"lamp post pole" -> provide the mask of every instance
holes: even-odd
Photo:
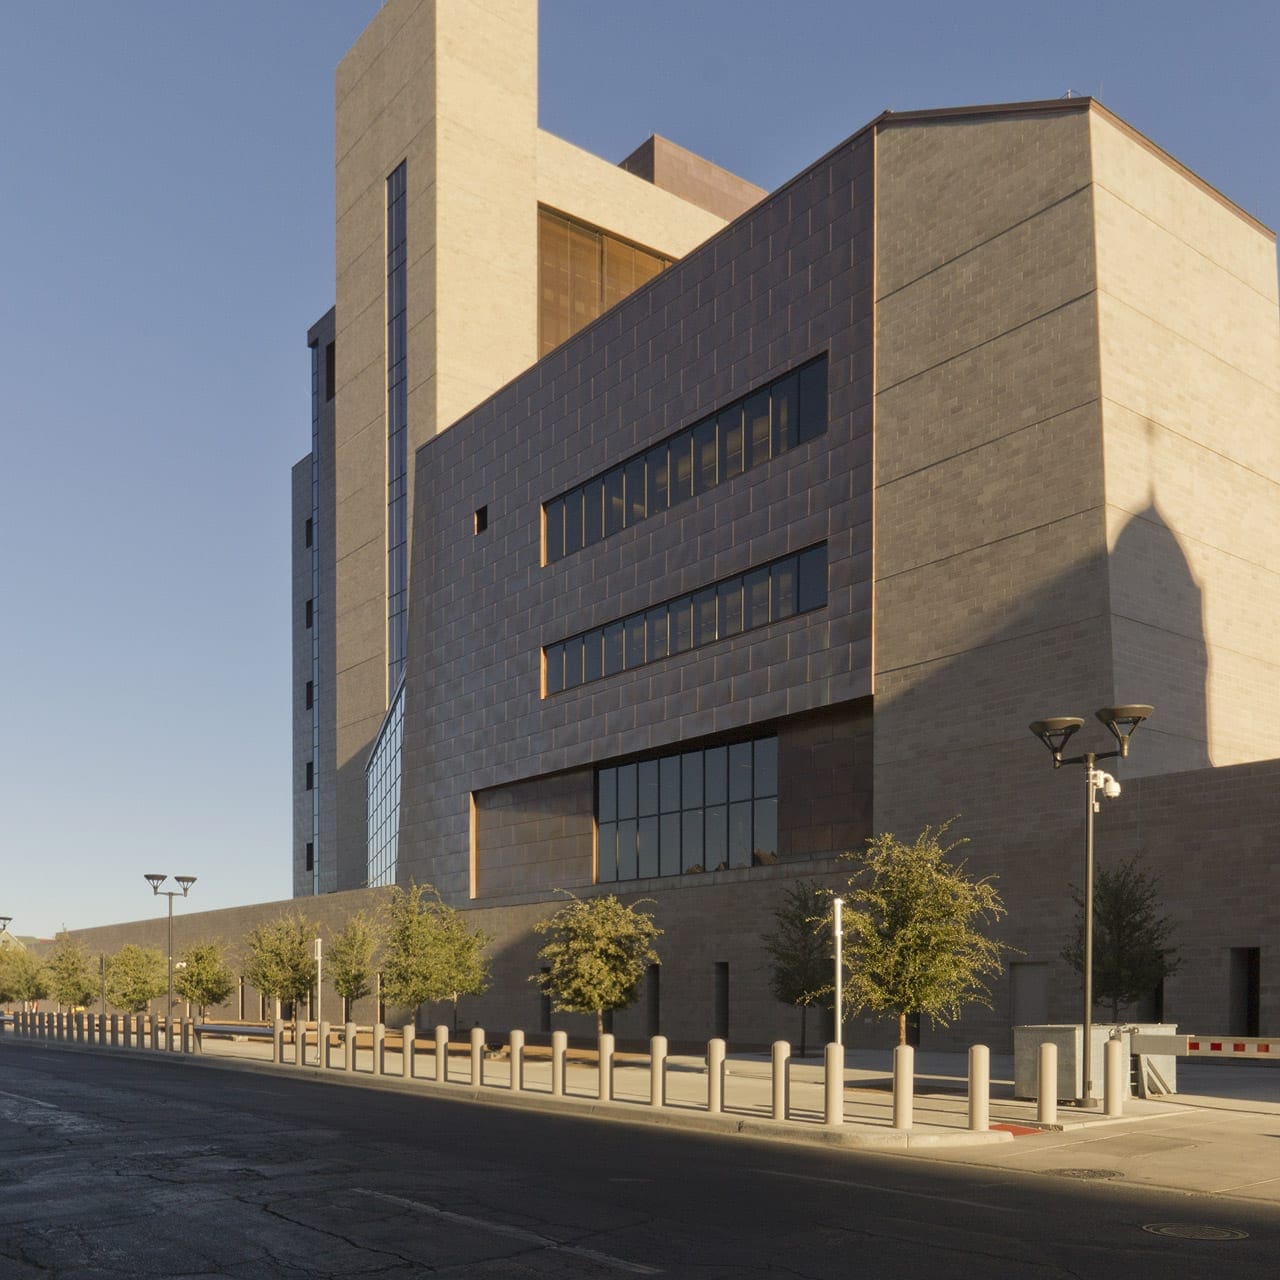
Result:
[[[834,1042],[843,1048],[842,1017],[843,984],[842,961],[842,946],[843,932],[842,913],[844,900],[837,896],[833,900],[833,941],[834,963]]]
[[[173,922],[174,900],[177,896],[187,897],[191,887],[198,878],[191,876],[174,876],[175,882],[180,886],[179,890],[167,891],[160,888],[167,878],[166,874],[150,873],[143,876],[151,887],[154,895],[168,897],[168,990],[165,1035],[166,1048],[171,1049],[173,1044],[172,1029],[172,1019],[174,983],[173,936]]]
[[[1097,794],[1100,789],[1110,799],[1120,795],[1120,785],[1111,775],[1094,767],[1099,759],[1127,758],[1130,739],[1138,726],[1153,713],[1151,705],[1135,705],[1101,708],[1095,713],[1098,720],[1107,727],[1119,744],[1118,749],[1103,753],[1088,752],[1066,759],[1062,754],[1067,742],[1084,724],[1079,717],[1056,717],[1033,722],[1029,729],[1051,750],[1055,770],[1065,764],[1081,764],[1085,767],[1086,785],[1083,967],[1083,1002],[1081,1079],[1081,1093],[1075,1101],[1082,1108],[1095,1107],[1097,1103],[1093,1095],[1092,1066],[1093,950],[1094,898],[1094,815],[1099,809]]]

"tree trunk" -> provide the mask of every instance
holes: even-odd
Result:
[[[899,1045],[904,1047],[907,1043],[907,1012],[904,1010],[899,1012]]]

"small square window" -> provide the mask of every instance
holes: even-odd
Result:
[[[475,510],[474,517],[474,533],[478,535],[486,530],[488,526],[488,519],[487,504]]]

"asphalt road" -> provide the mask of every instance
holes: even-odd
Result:
[[[124,1277],[271,1279],[278,1277],[766,1277],[1149,1277],[1167,1280],[1273,1273],[1280,1244],[1280,1212],[1268,1204],[1077,1180],[1068,1174],[970,1167],[906,1157],[845,1152],[589,1121],[159,1058],[128,1058],[0,1042],[0,1280],[103,1280]],[[1150,1230],[1167,1226],[1244,1233],[1237,1239],[1189,1239]]]

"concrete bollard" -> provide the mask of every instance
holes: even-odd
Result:
[[[470,1032],[470,1083],[473,1088],[483,1087],[483,1069],[485,1042],[485,1034],[484,1029],[474,1025]]]
[[[1118,1039],[1107,1039],[1104,1049],[1104,1100],[1105,1114],[1109,1116],[1122,1116],[1124,1108],[1124,1100],[1129,1091],[1126,1070],[1125,1047],[1123,1041]]]
[[[273,1032],[272,1062],[276,1064],[283,1063],[283,1020],[278,1016],[274,1019]]]
[[[777,1120],[787,1120],[789,1112],[789,1063],[791,1048],[789,1042],[779,1040],[772,1043],[771,1062],[772,1090],[772,1119]]]
[[[180,1042],[182,1054],[187,1055],[193,1053],[193,1043],[194,1037],[192,1020],[184,1018],[180,1022]]]
[[[899,1045],[894,1049],[893,1062],[893,1129],[908,1130],[913,1126],[914,1056],[914,1048],[909,1045]]]
[[[306,1061],[306,1023],[299,1017],[295,1016],[294,1024],[295,1034],[295,1054],[294,1065],[298,1067],[304,1066]],[[166,1026],[166,1039],[168,1036],[168,1030]]]
[[[988,1046],[978,1044],[970,1047],[968,1058],[969,1084],[968,1126],[971,1131],[986,1132],[990,1126],[990,1055]]]
[[[436,1083],[446,1083],[449,1077],[448,1062],[449,1028],[442,1024],[435,1027]]]
[[[372,1033],[372,1051],[373,1055],[372,1070],[373,1074],[380,1076],[385,1073],[385,1027],[383,1023],[379,1022],[374,1025]]]
[[[344,1033],[346,1054],[345,1059],[345,1069],[347,1073],[354,1073],[357,1068],[357,1024],[349,1020],[345,1025]]]
[[[602,1033],[598,1039],[598,1101],[612,1101],[612,1076],[615,1039],[611,1033]]]
[[[153,1015],[149,1020],[150,1047],[154,1051],[159,1051],[160,1047],[160,1032],[159,1019]]]
[[[114,1013],[111,1017],[111,1024],[110,1039],[112,1048],[118,1047],[120,1038],[120,1015]]]
[[[522,1030],[512,1029],[509,1034],[510,1083],[509,1088],[513,1091],[519,1092],[523,1090],[523,1061],[525,1041],[525,1034]]]
[[[563,1031],[554,1031],[551,1038],[552,1058],[552,1096],[565,1096],[565,1060],[567,1049],[567,1034]]]
[[[665,1105],[666,1060],[668,1052],[668,1039],[662,1035],[655,1035],[650,1042],[650,1107],[660,1107]]]
[[[824,1123],[830,1127],[844,1124],[844,1070],[845,1062],[843,1046],[832,1041],[825,1046],[824,1055]]]
[[[77,1043],[85,1043],[85,1016],[83,1012],[78,1012],[74,1014],[74,1038]]]
[[[714,1038],[709,1041],[707,1050],[708,1084],[707,1104],[709,1114],[722,1114],[724,1107],[724,1088],[726,1044],[722,1038]]]
[[[321,1020],[318,1024],[317,1033],[318,1055],[318,1065],[323,1069],[327,1069],[330,1065],[329,1045],[330,1041],[331,1027],[329,1021]]]
[[[1056,1043],[1045,1042],[1039,1046],[1038,1061],[1037,1119],[1039,1123],[1047,1125],[1057,1124],[1058,1053]]]
[[[414,1057],[416,1033],[416,1023],[409,1023],[402,1026],[402,1079],[409,1080],[414,1079]]]

